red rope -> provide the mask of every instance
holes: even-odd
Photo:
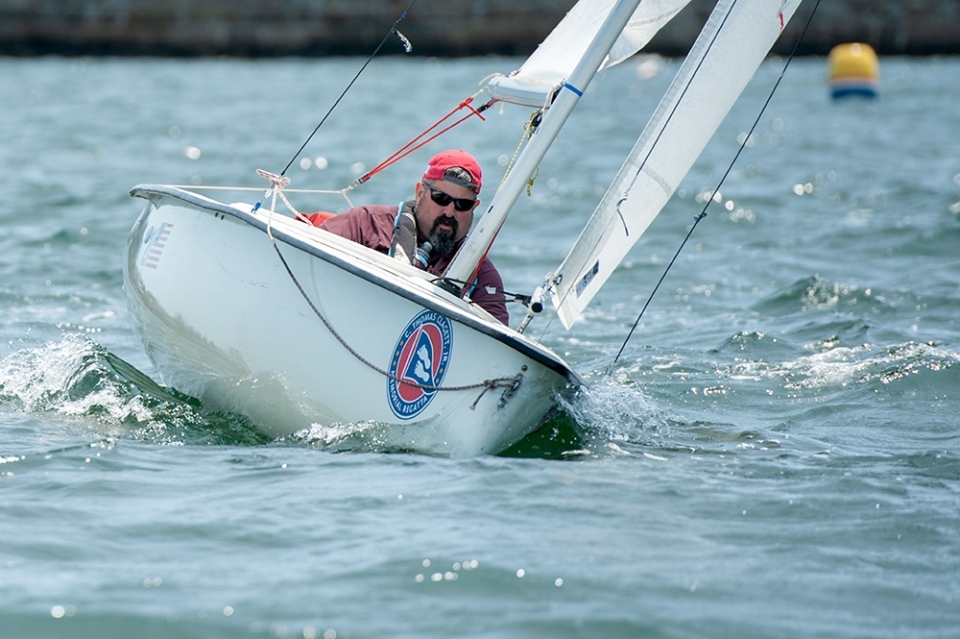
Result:
[[[471,106],[473,99],[472,95],[458,104],[459,105],[416,136],[356,181],[355,185],[362,184],[378,173],[406,157],[465,121],[474,115],[485,121],[481,113],[497,101],[493,99],[478,109]],[[469,113],[435,133],[424,138],[457,113],[457,112],[465,108],[469,109]]]

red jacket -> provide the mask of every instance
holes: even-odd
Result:
[[[356,207],[345,212],[321,220],[320,228],[356,242],[385,254],[389,254],[398,210],[396,206],[373,205]],[[468,292],[469,299],[508,326],[509,319],[501,276],[488,258],[483,258],[475,280]],[[451,261],[449,257],[437,254],[432,256],[426,270],[434,275],[442,275]]]

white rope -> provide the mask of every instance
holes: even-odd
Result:
[[[289,202],[282,190],[291,183],[291,179],[285,176],[275,174],[261,169],[256,169],[257,174],[265,178],[270,182],[272,186],[269,192],[271,193],[271,209],[276,212],[276,200],[278,196],[293,214],[295,218],[307,219]]]
[[[170,184],[171,187],[189,190],[213,190],[236,191],[252,191],[259,192],[263,191],[262,187],[219,186],[209,185],[184,185]],[[321,194],[330,195],[343,194],[343,190],[305,189],[284,189],[288,193]]]

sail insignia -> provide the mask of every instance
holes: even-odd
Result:
[[[598,260],[588,272],[582,276],[576,287],[576,293],[578,296],[582,294],[583,290],[587,288],[593,279],[600,271],[600,265]]]

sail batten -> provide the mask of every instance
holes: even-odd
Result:
[[[755,72],[802,0],[720,0],[650,120],[570,252],[555,274],[552,298],[563,326],[569,328],[666,204]]]

